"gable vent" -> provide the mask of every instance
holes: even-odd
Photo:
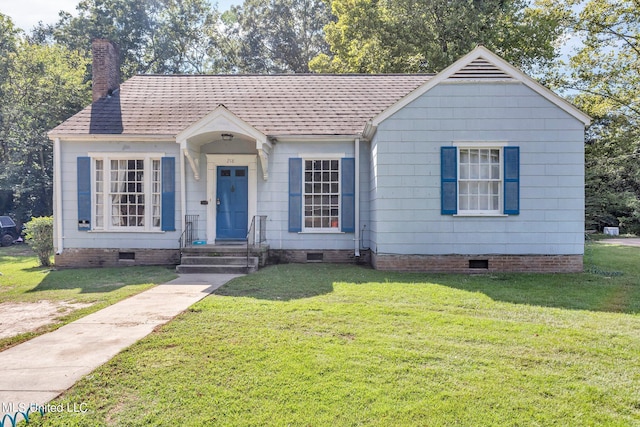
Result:
[[[513,79],[513,77],[500,68],[483,58],[477,58],[455,73],[450,76],[449,79],[454,79],[458,80],[463,79],[473,79],[471,80],[483,79],[498,80]]]

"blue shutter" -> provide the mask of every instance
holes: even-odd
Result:
[[[341,206],[342,210],[341,215],[341,232],[351,233],[355,232],[355,158],[343,158],[341,164],[341,198],[342,196]]]
[[[290,158],[289,161],[289,232],[302,232],[302,173],[303,171],[301,158]]]
[[[504,147],[503,151],[504,159],[504,214],[513,215],[519,214],[519,147]]]
[[[86,231],[91,229],[91,157],[77,157],[77,193],[78,215],[78,230]]]
[[[161,204],[162,208],[161,215],[161,229],[164,231],[175,231],[175,157],[163,157],[161,160]]]
[[[452,215],[457,213],[457,147],[441,147],[441,214],[446,215]]]

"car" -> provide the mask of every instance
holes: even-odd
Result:
[[[7,216],[0,216],[0,245],[4,247],[12,245],[15,241],[19,241],[21,239],[20,234],[17,229],[16,224],[11,217]]]

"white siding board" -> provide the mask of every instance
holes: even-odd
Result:
[[[78,231],[77,224],[77,157],[99,152],[112,153],[138,153],[156,152],[176,158],[176,173],[180,174],[179,147],[176,143],[152,143],[111,141],[103,142],[77,142],[61,141],[61,166],[62,192],[60,196],[62,200],[62,234],[65,248],[121,248],[126,249],[149,248],[177,248],[181,224],[179,179],[176,177],[176,232],[128,232]]]
[[[379,253],[422,254],[582,254],[584,202],[583,124],[550,102],[522,84],[497,84],[444,84],[437,86],[380,124],[374,140],[375,155],[372,159],[372,196],[371,205],[375,219],[375,246]],[[520,147],[521,215],[495,217],[465,217],[440,214],[440,148],[461,141],[505,142]]]

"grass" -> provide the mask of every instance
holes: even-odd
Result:
[[[357,266],[315,264],[274,266],[235,280],[84,378],[54,403],[87,408],[87,413],[49,413],[33,425],[76,426],[116,425],[127,426],[166,425],[279,425],[310,426],[405,425],[454,426],[640,425],[640,249],[597,244],[590,248],[587,257],[599,274],[537,275],[435,275],[380,272]],[[607,269],[623,273],[607,276]]]
[[[35,302],[43,300],[90,304],[90,306],[75,310],[59,318],[53,323],[34,331],[8,338],[0,339],[0,351],[41,334],[55,329],[63,325],[151,287],[158,283],[162,283],[175,277],[175,273],[164,267],[139,267],[92,269],[76,269],[58,270],[38,266],[37,258],[27,245],[16,245],[11,247],[0,248],[0,303],[15,302]]]

